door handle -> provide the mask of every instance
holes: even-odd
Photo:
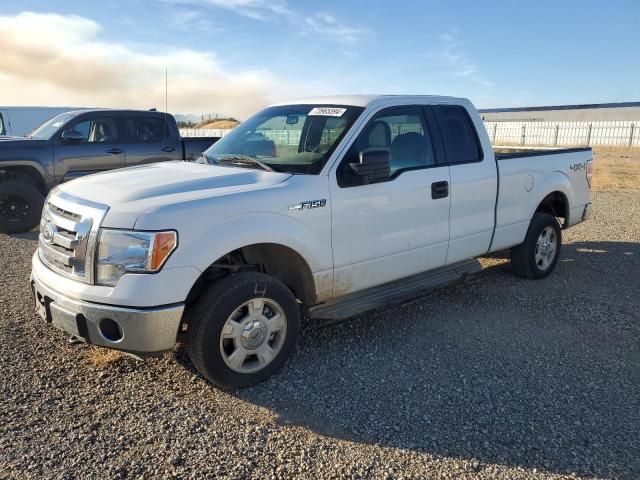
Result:
[[[449,193],[449,186],[448,181],[441,181],[432,183],[431,188],[431,193],[432,199],[437,199],[444,198],[448,197]]]
[[[164,152],[171,152],[175,151],[175,147],[169,146],[165,146],[164,148],[163,146],[161,150]]]
[[[115,155],[123,153],[123,150],[118,148],[113,148],[106,151],[106,152],[110,154]]]

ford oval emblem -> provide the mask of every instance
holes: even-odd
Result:
[[[55,227],[51,222],[47,222],[44,226],[42,230],[42,236],[44,240],[48,243],[52,243],[56,232],[56,228]]]

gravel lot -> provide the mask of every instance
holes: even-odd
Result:
[[[595,195],[595,218],[565,233],[565,247],[556,272],[543,281],[528,281],[513,277],[503,256],[482,259],[485,270],[464,285],[446,288],[403,305],[386,308],[337,324],[305,323],[297,350],[283,371],[261,386],[231,394],[216,390],[195,373],[183,352],[142,362],[126,357],[94,365],[96,350],[84,345],[68,345],[65,335],[40,322],[33,312],[28,284],[30,258],[36,246],[34,233],[11,237],[0,235],[0,350],[2,376],[0,406],[0,478],[303,478],[640,478],[640,192],[602,192]]]

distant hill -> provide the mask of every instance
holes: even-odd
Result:
[[[233,121],[236,125],[239,123],[236,119],[224,114],[216,113],[207,113],[199,115],[191,114],[174,114],[177,123],[189,124],[197,127],[195,128],[206,128],[202,126],[221,121]],[[233,128],[231,127],[205,127],[208,128]]]
[[[196,125],[195,128],[212,129],[231,129],[236,127],[240,123],[237,119],[233,118],[221,118],[213,120],[207,120]]]

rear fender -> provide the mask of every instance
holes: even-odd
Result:
[[[571,202],[574,197],[574,191],[570,179],[567,174],[561,171],[554,171],[544,175],[542,179],[535,184],[534,189],[534,195],[530,196],[529,212],[528,219],[530,221],[542,201],[550,194],[557,192],[563,194],[567,202],[567,211],[569,213],[572,205]]]

